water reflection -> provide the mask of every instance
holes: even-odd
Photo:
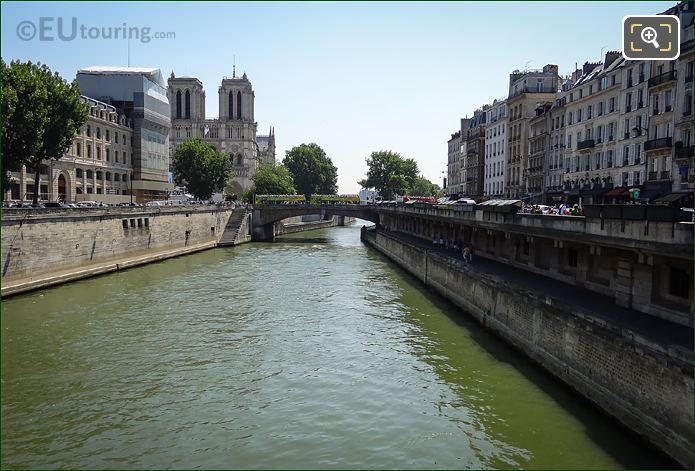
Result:
[[[344,227],[288,236],[275,243],[214,250],[12,298],[2,304],[2,463],[4,467],[61,467],[346,468],[615,467],[663,464],[635,441],[445,303],[421,289],[417,283],[359,242],[359,227]]]

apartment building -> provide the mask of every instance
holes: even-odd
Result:
[[[540,70],[516,71],[510,73],[507,104],[508,114],[508,129],[506,191],[507,197],[528,199],[529,195],[527,182],[524,172],[528,167],[529,147],[528,143],[529,131],[529,122],[535,115],[535,110],[539,103],[554,101],[559,82],[558,69],[556,65],[548,64]]]
[[[506,158],[506,145],[507,109],[506,98],[495,100],[488,106],[486,121],[484,128],[485,132],[485,154],[484,159],[485,169],[483,190],[485,196],[502,196],[505,192],[505,178],[507,165]]]
[[[565,173],[569,172],[569,167],[565,168],[566,136],[566,111],[565,107],[567,99],[568,91],[572,85],[571,80],[565,79],[561,86],[561,90],[558,94],[549,112],[550,127],[549,144],[546,160],[544,197],[545,203],[550,204],[556,203],[564,199],[563,177]]]
[[[70,202],[90,200],[108,203],[130,202],[133,171],[133,120],[126,116],[125,111],[112,105],[83,95],[80,100],[88,107],[88,117],[86,122],[78,131],[72,143],[60,160],[46,160],[39,168],[39,183],[34,181],[35,176],[34,172],[23,167],[19,172],[11,172],[11,183],[5,195],[7,200],[22,201],[31,201],[38,189],[40,201],[59,201]]]
[[[475,111],[470,121],[469,127],[466,134],[466,156],[465,160],[466,174],[465,195],[470,197],[483,195],[483,189],[485,169],[485,125],[487,114],[487,106]]]
[[[552,106],[552,102],[539,103],[535,110],[535,116],[529,120],[529,148],[528,167],[524,170],[523,174],[527,182],[527,189],[529,196],[529,202],[540,204],[544,202],[545,180],[549,164],[551,119],[550,112]]]
[[[452,134],[448,142],[447,184],[448,194],[453,195],[460,193],[460,179],[461,139],[461,129]]]
[[[566,105],[566,143],[567,149],[565,169],[569,169],[564,179],[570,202],[582,202],[586,204],[598,202],[602,194],[613,187],[620,172],[621,162],[616,161],[620,107],[622,68],[624,61],[620,52],[610,50],[601,63],[585,63],[580,71],[581,75],[570,88]],[[630,165],[640,163],[631,160]],[[630,138],[626,131],[625,138]]]

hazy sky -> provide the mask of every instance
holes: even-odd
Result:
[[[121,39],[85,39],[42,41],[37,37],[22,41],[18,35],[32,33],[30,22],[38,27],[40,17],[62,18],[68,26],[75,16],[79,27],[150,27],[152,32],[175,32],[175,39],[130,40],[130,66],[158,67],[167,78],[171,72],[198,77],[205,86],[207,117],[217,117],[217,89],[223,76],[231,76],[234,55],[238,74],[246,72],[253,85],[259,134],[265,134],[270,126],[275,126],[279,160],[287,149],[306,141],[320,144],[338,167],[340,193],[355,193],[366,170],[365,158],[374,150],[389,149],[416,159],[424,176],[440,184],[446,167],[448,137],[457,129],[458,120],[482,104],[507,94],[508,75],[513,69],[539,68],[548,63],[558,64],[563,75],[588,60],[598,61],[602,50],[619,50],[621,22],[625,14],[651,14],[664,11],[676,2],[571,2],[321,3],[124,2],[2,3],[2,58],[44,62],[67,78],[74,78],[77,69],[91,65],[127,65],[128,41]]]

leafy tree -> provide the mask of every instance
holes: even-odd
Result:
[[[209,199],[215,191],[222,190],[232,170],[232,164],[228,157],[218,151],[213,147],[202,140],[196,138],[184,142],[176,148],[173,159],[173,170],[177,184],[185,184],[190,192],[199,199]]]
[[[407,193],[409,189],[413,187],[418,176],[418,170],[417,163],[412,159],[406,159],[396,152],[388,151],[371,152],[373,153],[366,161],[368,167],[367,178],[358,182],[363,188],[373,188],[377,190],[383,199],[388,200],[394,199],[396,195],[402,195]]]
[[[321,147],[314,143],[298,145],[286,152],[286,156],[283,162],[284,166],[288,169],[293,178],[296,189],[299,194],[304,194],[307,198],[312,194],[337,194],[337,169]]]
[[[268,194],[273,195],[292,194],[296,193],[292,176],[286,167],[282,165],[269,164],[260,166],[255,172],[251,178],[253,182],[252,192],[255,194]]]
[[[8,171],[18,170],[24,165],[35,172],[34,205],[38,202],[40,191],[39,181],[41,164],[45,160],[62,158],[73,141],[78,130],[88,118],[88,107],[80,100],[80,92],[76,82],[69,83],[57,73],[52,73],[48,67],[39,63],[13,61],[8,65],[2,61],[2,156],[3,186],[9,185]]]
[[[433,183],[423,176],[420,176],[415,179],[415,181],[409,190],[407,194],[414,196],[437,196],[440,189],[437,185]]]

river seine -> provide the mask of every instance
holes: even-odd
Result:
[[[551,468],[585,468],[664,467],[668,462],[443,300],[424,290],[417,282],[359,241],[359,225],[295,234],[270,243],[212,250],[11,298],[2,302],[2,468]]]

